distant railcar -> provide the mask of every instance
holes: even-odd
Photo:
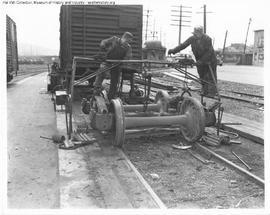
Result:
[[[7,66],[6,64],[7,70],[7,82],[10,82],[13,78],[14,74],[18,75],[17,74],[18,69],[19,71],[18,60],[18,55],[17,38],[17,34],[16,23],[8,16],[6,16],[6,56]]]

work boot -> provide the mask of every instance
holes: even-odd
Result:
[[[87,99],[83,98],[81,104],[82,112],[85,114],[89,114],[90,112],[90,103]]]

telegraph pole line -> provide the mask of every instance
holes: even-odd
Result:
[[[159,40],[162,41],[163,37],[162,36],[163,31],[162,33],[162,28],[160,26],[160,30],[159,34],[160,32],[160,36]]]
[[[173,6],[171,7],[176,7],[180,9],[178,10],[171,10],[171,12],[174,12],[179,13],[177,15],[173,14],[172,16],[180,18],[176,20],[173,19],[172,21],[176,21],[179,23],[177,24],[172,24],[170,25],[177,26],[179,27],[178,31],[179,31],[178,41],[178,45],[182,44],[181,43],[181,39],[182,27],[190,27],[190,25],[183,25],[182,22],[190,22],[190,20],[184,20],[183,17],[187,17],[189,18],[192,16],[187,16],[182,14],[188,13],[192,13],[192,12],[187,10],[183,10],[184,8],[188,9],[186,8],[192,8],[188,6],[179,5],[181,6]]]
[[[208,13],[213,13],[211,12],[207,12],[206,7],[206,5],[203,5],[203,12],[195,12],[199,14],[199,13],[203,13],[203,19],[204,33],[206,33],[206,28],[207,24],[206,15]]]
[[[224,56],[226,44],[226,42],[228,30],[226,30],[224,41],[222,53],[222,56]]]
[[[203,11],[204,17],[203,15],[204,19],[204,33],[206,33],[206,5],[203,6],[204,10],[204,13]]]
[[[145,15],[146,17],[146,22],[145,37],[145,41],[147,41],[148,37],[148,33],[149,21],[149,17],[152,16],[148,13],[152,12],[152,10],[148,10],[150,9],[146,10],[147,14]]]
[[[182,5],[180,5],[180,10],[179,23],[179,39],[178,43],[180,46],[181,42],[181,29],[182,25],[181,27],[182,23]]]
[[[247,39],[250,25],[251,21],[251,18],[249,18],[249,21],[247,30],[245,42],[244,47],[244,53],[245,55],[246,47]]]
[[[155,40],[156,36],[157,32],[158,33],[155,29],[155,18],[154,20],[153,31],[151,32],[153,40]]]

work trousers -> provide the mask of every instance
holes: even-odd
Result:
[[[216,71],[217,65],[216,63],[211,63],[213,64],[208,64],[198,65],[197,68],[198,73],[200,78],[202,81],[202,94],[210,96],[213,96],[217,94],[217,75]],[[212,69],[214,80],[211,74],[211,69],[210,71],[209,65]]]
[[[94,87],[97,88],[102,88],[102,83],[104,79],[108,76],[110,76],[110,86],[109,90],[108,97],[109,100],[114,99],[117,95],[117,89],[121,72],[119,66],[113,68],[112,69],[105,72],[101,73],[97,75],[94,83]],[[105,63],[101,63],[99,70],[104,70],[108,69],[111,65]]]

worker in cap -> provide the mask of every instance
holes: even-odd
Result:
[[[216,69],[217,65],[217,60],[214,49],[212,45],[212,40],[209,36],[204,33],[202,26],[195,26],[191,36],[184,42],[178,46],[173,49],[168,49],[168,55],[177,53],[184,49],[190,45],[196,60],[196,65],[199,76],[202,81],[202,95],[213,97],[217,94],[217,85],[216,87],[217,79]],[[212,76],[211,69],[213,74]]]
[[[198,34],[198,32],[201,36],[203,33],[203,27],[201,26],[195,26],[193,30],[192,34]]]
[[[125,32],[122,37],[124,38],[128,38],[132,39],[133,38],[133,34],[129,32]]]
[[[107,39],[102,40],[100,44],[100,48],[106,52],[105,57],[106,59],[117,60],[127,60],[132,58],[132,49],[130,43],[132,42],[133,36],[130,32],[125,32],[122,36],[121,38],[114,36]],[[119,66],[115,67],[110,70],[110,86],[108,94],[108,99],[110,100],[116,97],[117,95],[117,88],[119,81],[121,71],[120,70]],[[96,79],[94,83],[94,94],[99,94],[102,90],[102,83],[105,78],[108,74],[104,73],[100,73],[100,74],[96,76]],[[101,70],[105,70],[111,66],[109,63],[103,62],[105,63],[101,63],[100,68]]]

